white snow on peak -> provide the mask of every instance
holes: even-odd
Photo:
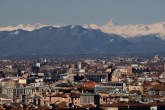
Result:
[[[93,24],[89,25],[88,28],[97,29],[99,29],[106,33],[117,34],[122,36],[126,38],[129,37],[135,37],[139,35],[144,35],[155,34],[159,34],[161,38],[165,39],[165,22],[160,22],[152,24],[147,25],[145,24],[135,24],[121,25],[117,25],[112,22],[112,21],[111,19],[108,23],[102,26],[97,25]]]
[[[18,35],[19,33],[19,31],[16,31],[12,34]]]
[[[114,40],[115,39],[110,39],[109,42],[113,42]]]
[[[57,24],[55,25],[51,25],[54,27],[59,28],[63,26]]]
[[[20,29],[28,31],[31,31],[45,27],[50,26],[50,25],[45,25],[38,23],[34,24],[20,24],[16,26],[10,26],[4,27],[0,27],[0,31],[11,31]],[[62,26],[60,25],[52,25],[51,26],[59,28],[60,27]]]
[[[69,28],[73,29],[77,26],[75,25],[71,25],[71,27]]]
[[[4,27],[0,27],[0,31],[11,31],[20,29],[30,31],[37,29],[39,29],[48,25],[43,25],[39,23],[37,23],[32,25],[30,24],[25,24],[27,25],[23,24],[20,24],[16,26],[10,26]]]
[[[11,32],[9,33],[13,35],[17,35],[21,32],[17,31],[13,31],[15,32]]]
[[[135,24],[119,25],[115,24],[112,19],[106,24],[101,26],[94,24],[85,24],[81,26],[84,28],[98,29],[106,33],[115,34],[122,36],[126,38],[131,37],[135,37],[141,35],[158,34],[160,38],[165,39],[165,22],[159,22],[152,24],[147,24],[149,25],[143,24]],[[58,28],[66,26],[67,25],[57,25],[59,24],[53,25],[45,25],[38,23],[34,24],[25,24],[27,25],[22,24],[15,26],[0,27],[0,31],[11,31],[20,29],[30,31],[34,31],[32,30],[43,28],[41,27],[52,26]],[[76,25],[71,25],[71,29],[75,28]]]
[[[83,26],[82,24],[82,27],[87,29],[88,28],[89,28],[88,24],[84,24]]]

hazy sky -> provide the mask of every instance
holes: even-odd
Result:
[[[111,19],[113,18],[118,24],[149,24],[161,21],[165,21],[165,0],[0,0],[0,26],[14,25],[13,26],[20,24],[29,24],[38,23],[38,22],[42,24],[95,24],[102,25],[106,23]]]

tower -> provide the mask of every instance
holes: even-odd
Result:
[[[82,63],[80,62],[78,62],[78,69],[82,69]]]

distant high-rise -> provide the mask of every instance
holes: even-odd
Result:
[[[82,63],[80,62],[78,62],[78,69],[82,69]]]
[[[44,63],[48,62],[47,61],[46,57],[44,60]]]

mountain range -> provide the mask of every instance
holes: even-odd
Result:
[[[119,35],[125,38],[134,37],[136,37],[142,35],[158,34],[160,35],[158,36],[162,39],[165,39],[165,22],[159,22],[152,24],[147,24],[149,25],[143,24],[135,24],[121,25],[117,25],[117,23],[114,23],[111,19],[108,23],[102,26],[96,25],[94,24],[86,25],[86,27],[94,29],[99,29],[106,33],[111,33]]]
[[[90,55],[108,54],[106,55],[113,54],[119,55],[124,54],[140,54],[165,53],[165,41],[163,38],[163,31],[161,31],[162,33],[150,33],[146,34],[144,31],[144,34],[128,35],[123,35],[115,32],[114,28],[114,32],[108,31],[110,32],[106,32],[102,30],[105,28],[97,26],[97,28],[91,25],[90,26],[71,25],[64,26],[54,25],[53,26],[37,24],[39,25],[32,26],[34,25],[23,26],[25,25],[16,26],[13,30],[11,26],[9,31],[7,28],[0,28],[0,56],[29,56],[36,55],[40,56],[53,55],[74,55],[89,54]],[[111,22],[111,27],[112,29],[113,25]]]
[[[136,37],[142,35],[159,34],[159,36],[161,39],[165,39],[165,22],[159,22],[151,24],[132,24],[122,25],[118,25],[115,21],[115,24],[113,20],[110,20],[107,24],[100,26],[101,25],[91,24],[87,25],[87,24],[82,25],[83,28],[98,29],[106,33],[115,34],[119,35],[125,38],[132,37]],[[45,25],[38,23],[34,24],[20,24],[16,26],[10,26],[4,27],[0,27],[0,31],[11,31],[20,29],[28,31],[31,31],[45,27],[50,26],[58,28],[68,26],[66,25],[58,25],[60,24],[52,25]]]

